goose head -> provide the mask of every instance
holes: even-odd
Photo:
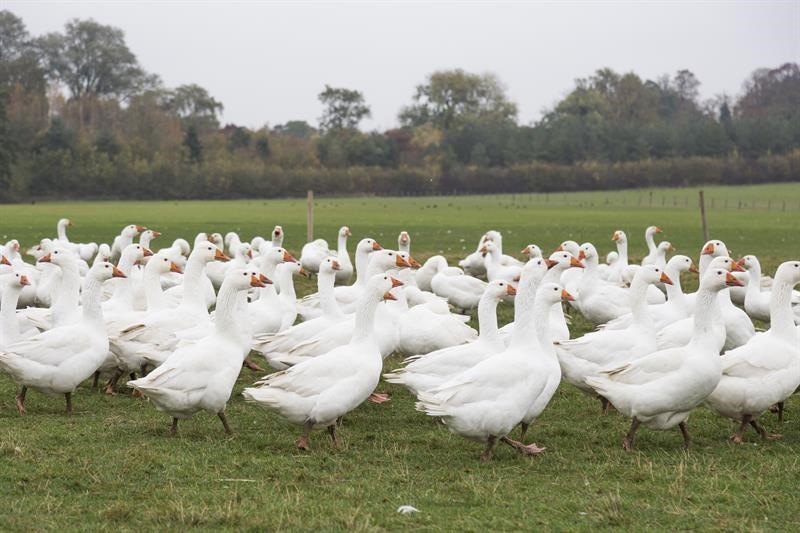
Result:
[[[200,245],[210,242],[209,236],[207,233],[203,232],[199,232],[195,237],[193,245],[193,249]]]
[[[202,262],[207,263],[216,260],[226,262],[231,259],[227,256],[218,248],[212,242],[207,241],[205,242],[197,243],[195,247],[190,255],[189,259],[196,258]]]
[[[180,255],[187,257],[191,252],[191,248],[186,240],[182,238],[177,238],[179,239],[174,240],[171,246],[172,249],[176,251]]]
[[[362,253],[369,254],[374,251],[378,251],[383,249],[378,242],[371,238],[365,238],[358,242],[356,249],[356,253]]]
[[[280,225],[276,225],[272,232],[272,242],[273,246],[277,246],[278,247],[282,246],[284,238],[284,231]]]
[[[262,244],[266,242],[264,238],[260,236],[255,236],[251,241],[250,243],[253,250],[258,251],[260,254]]]
[[[556,271],[561,272],[570,268],[584,268],[584,266],[577,258],[568,252],[564,251],[552,253],[548,259],[550,268]]]
[[[731,258],[726,256],[720,256],[714,258],[711,262],[708,267],[709,268],[723,269],[729,272],[744,272],[745,270],[735,261]]]
[[[669,285],[673,285],[673,282],[663,269],[655,265],[644,265],[637,269],[634,278],[634,283],[637,279],[647,284],[653,284],[664,283]]]
[[[395,268],[408,268],[412,266],[405,260],[399,252],[392,250],[387,250],[383,249],[373,252],[370,256],[369,268],[374,272],[385,272],[390,269]]]
[[[260,268],[268,272],[272,272],[277,265],[283,262],[297,262],[295,258],[286,250],[280,247],[275,247],[267,250],[259,257],[260,261]]]
[[[146,271],[155,271],[159,274],[164,274],[170,272],[180,274],[184,273],[180,266],[173,261],[169,253],[163,250],[156,253],[147,264]]]
[[[255,269],[248,268],[246,269],[230,269],[225,275],[223,282],[223,286],[230,287],[238,291],[248,290],[251,288],[263,288],[267,285],[273,282]]]
[[[153,255],[153,251],[137,243],[126,246],[121,255],[120,263],[122,263],[124,259],[128,264],[133,265],[142,261],[145,257],[149,257]]]
[[[284,258],[284,262],[280,263],[277,268],[289,272],[290,277],[296,274],[301,275],[305,277],[310,277],[310,274],[301,266],[299,262],[295,261],[286,261]]]
[[[18,271],[14,271],[9,274],[3,277],[4,284],[4,290],[21,291],[24,286],[30,285],[30,282],[27,276]]]
[[[71,220],[67,218],[60,218],[57,223],[57,227],[62,228],[64,228],[72,226],[73,224]]]
[[[140,238],[140,242],[144,240],[147,243],[160,236],[161,236],[161,232],[155,230],[149,229],[145,229],[147,230],[142,231]]]
[[[242,243],[235,247],[233,252],[235,257],[244,261],[247,262],[253,258],[252,248],[249,243]]]
[[[539,246],[535,244],[529,244],[523,248],[520,253],[523,255],[527,256],[529,260],[536,257],[542,257],[542,252]]]
[[[659,252],[665,255],[668,252],[676,251],[672,244],[668,241],[663,241],[658,244],[657,248]]]
[[[596,266],[598,263],[598,254],[596,249],[594,245],[590,242],[586,242],[581,245],[578,254],[578,259],[583,260],[585,265]]]
[[[800,283],[800,261],[796,260],[793,260],[782,263],[778,268],[774,279],[787,282],[793,286]]]
[[[722,241],[718,240],[709,240],[703,247],[701,251],[701,255],[709,255],[713,257],[728,256],[729,252],[726,246]]]
[[[616,230],[612,235],[612,236],[611,240],[616,242],[619,244],[627,244],[627,237],[625,232],[621,230]]]
[[[399,280],[387,274],[383,273],[372,276],[368,281],[365,289],[365,293],[386,300],[396,300],[396,298],[392,295],[391,290],[396,287],[402,286],[404,284]]]
[[[744,286],[744,283],[738,279],[730,272],[723,268],[709,266],[706,272],[700,280],[700,288],[710,290],[715,292],[723,289],[727,287]]]
[[[531,285],[538,285],[544,277],[550,267],[545,259],[541,258],[535,258],[530,260],[523,265],[518,286],[518,290],[522,290],[523,287]]]
[[[131,224],[124,227],[120,234],[124,237],[132,239],[134,237],[138,235],[147,229],[143,226],[135,224]]]
[[[231,232],[226,233],[224,237],[224,244],[229,247],[238,242],[241,242],[241,240],[236,232],[231,231]]]
[[[655,235],[656,234],[663,233],[663,231],[660,227],[654,226],[648,226],[646,229],[645,233],[646,237],[651,237]]]
[[[501,253],[500,248],[496,245],[494,241],[489,240],[481,247],[480,251],[484,258],[485,257],[490,254],[494,258],[498,257]]]
[[[756,256],[752,255],[747,255],[741,258],[740,258],[737,264],[749,272],[757,268],[760,270],[760,264]]]
[[[342,270],[341,265],[338,260],[332,257],[327,257],[320,263],[319,270],[319,274],[326,274],[331,275],[338,271]]]
[[[576,241],[570,240],[566,240],[557,247],[555,251],[566,251],[577,257],[579,254],[580,249],[580,245]]]
[[[537,290],[536,297],[536,301],[546,304],[553,305],[562,301],[574,301],[574,297],[561,285],[557,283],[543,283]]]
[[[690,257],[678,254],[672,257],[667,263],[666,269],[670,270],[672,272],[683,273],[685,272],[700,273]]]
[[[517,294],[516,288],[511,284],[506,281],[500,280],[495,280],[486,284],[485,293],[494,300],[500,301],[508,296],[513,296]]]
[[[37,260],[41,263],[52,263],[62,268],[69,267],[77,268],[78,258],[76,254],[64,248],[57,247]]]
[[[219,233],[215,232],[215,233],[210,234],[209,239],[210,242],[214,243],[217,247],[218,248],[222,250],[224,246],[224,241],[222,235]]]
[[[113,278],[111,277],[124,278],[127,276],[115,266],[109,262],[103,261],[94,264],[87,273],[87,277],[101,282]]]
[[[341,237],[346,238],[352,235],[352,233],[349,227],[347,226],[342,226],[339,230],[338,234],[340,238]]]
[[[109,245],[105,243],[103,243],[98,246],[98,249],[93,261],[93,264],[97,262],[105,261],[109,261],[111,257],[111,249]]]

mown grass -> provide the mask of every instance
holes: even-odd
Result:
[[[544,456],[528,460],[502,448],[490,465],[477,462],[480,445],[462,440],[414,409],[412,397],[403,389],[382,383],[379,389],[391,393],[392,401],[381,406],[367,403],[346,417],[340,450],[332,450],[324,433],[314,433],[311,453],[300,453],[292,447],[299,430],[275,416],[243,402],[239,393],[258,376],[243,370],[227,412],[237,435],[227,439],[217,419],[204,413],[182,424],[179,438],[166,438],[168,419],[147,403],[123,394],[111,398],[91,390],[88,383],[75,394],[76,415],[63,416],[63,399],[29,394],[27,416],[19,418],[13,404],[14,384],[0,376],[0,530],[85,529],[312,529],[390,530],[410,527],[430,530],[611,529],[676,529],[797,530],[800,525],[800,454],[800,400],[792,397],[783,427],[769,414],[763,418],[769,428],[784,433],[783,440],[763,443],[750,434],[742,447],[727,442],[733,426],[701,408],[689,419],[695,447],[687,453],[680,448],[680,433],[640,432],[635,453],[625,454],[619,444],[628,422],[617,415],[599,416],[597,402],[564,385],[531,430],[528,437],[549,449]],[[643,255],[643,226],[657,223],[679,250],[695,257],[702,241],[696,209],[574,207],[525,203],[520,195],[487,197],[320,199],[316,209],[317,234],[331,238],[340,224],[349,224],[357,237],[372,235],[391,247],[400,228],[412,232],[414,255],[421,259],[441,251],[452,260],[472,249],[481,233],[491,227],[503,230],[507,251],[514,252],[530,241],[550,250],[566,238],[595,241],[602,250],[611,248],[610,233],[619,228],[627,230],[633,256]],[[52,234],[56,217],[70,216],[76,224],[70,231],[76,240],[110,240],[118,227],[135,221],[164,231],[163,242],[200,231],[240,231],[242,235],[265,234],[278,222],[287,230],[287,248],[298,252],[305,235],[304,201],[277,201],[44,204],[0,207],[0,232],[29,244],[36,238]],[[800,211],[710,211],[711,234],[726,241],[736,254],[753,253],[761,256],[769,273],[783,260],[800,257]],[[800,200],[800,185],[741,189],[740,193]],[[422,512],[400,516],[395,509],[407,503]],[[591,327],[576,316],[572,332],[578,335]],[[501,321],[510,320],[511,308],[501,307]],[[395,368],[401,358],[391,357],[385,368]],[[303,282],[301,292],[310,290],[311,282]]]

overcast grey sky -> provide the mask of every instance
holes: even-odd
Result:
[[[613,2],[588,1],[534,2],[165,2],[104,1],[100,2],[56,2],[1,0],[0,6],[22,17],[32,35],[61,30],[69,18],[89,18],[124,29],[128,43],[146,70],[159,74],[168,86],[197,82],[225,104],[223,121],[254,127],[300,118],[315,125],[321,109],[316,97],[326,84],[361,90],[372,109],[372,118],[363,124],[363,129],[394,127],[398,110],[410,101],[416,85],[435,69],[461,68],[474,72],[494,72],[505,84],[511,99],[518,103],[521,123],[534,121],[574,86],[572,81],[606,65],[620,72],[634,71],[649,79],[687,67],[699,77],[703,99],[723,92],[738,95],[743,80],[755,69],[800,60],[800,0]]]

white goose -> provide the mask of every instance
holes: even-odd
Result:
[[[109,262],[96,263],[89,271],[82,299],[82,318],[76,323],[54,328],[28,339],[21,340],[8,346],[0,354],[0,370],[9,374],[14,381],[21,385],[21,391],[16,397],[16,405],[20,414],[24,414],[26,394],[28,387],[49,395],[64,394],[67,414],[72,412],[71,396],[79,384],[91,376],[103,361],[108,351],[108,343],[101,305],[102,282],[113,277],[125,277],[122,273]]]
[[[282,226],[276,225],[272,231],[271,236],[271,241],[266,241],[262,239],[257,246],[251,242],[253,249],[258,251],[261,255],[271,248],[279,248],[283,247],[284,236],[285,236]]]
[[[38,263],[55,265],[61,274],[57,279],[54,300],[50,308],[29,308],[19,311],[18,315],[25,318],[33,325],[42,331],[78,322],[81,316],[79,306],[81,287],[81,281],[78,264],[79,260],[75,252],[59,247],[39,259]]]
[[[641,424],[653,429],[666,430],[679,426],[683,435],[685,448],[689,447],[690,439],[686,422],[691,411],[703,402],[713,391],[720,381],[722,368],[717,341],[712,332],[716,315],[720,312],[718,293],[727,286],[734,286],[743,284],[723,268],[712,268],[701,279],[697,299],[697,307],[694,317],[694,328],[691,340],[688,346],[657,351],[617,368],[607,370],[600,375],[586,378],[586,382],[601,396],[607,398],[620,413],[632,419],[631,427],[623,442],[623,449],[631,451],[636,432]]]
[[[549,334],[546,317],[549,313],[549,306],[569,296],[560,286],[555,284],[543,284],[535,294],[528,291],[518,293],[516,307],[528,310],[526,318],[518,324],[510,347],[474,366],[433,389],[418,393],[417,409],[431,416],[441,417],[450,430],[466,438],[487,443],[481,459],[488,462],[498,439],[523,453],[531,455],[543,453],[544,449],[533,444],[528,446],[509,438],[508,434],[525,419],[531,420],[537,413],[532,408],[544,408],[557,387],[560,376],[558,362],[550,346],[541,346],[538,333]],[[520,282],[521,287],[527,283],[526,277],[536,276],[541,280],[547,268],[543,259],[533,259],[524,266]]]
[[[655,265],[645,265],[637,271],[630,289],[630,296],[632,307],[632,323],[624,329],[607,329],[588,333],[577,339],[556,342],[556,350],[565,380],[582,391],[593,395],[594,391],[585,381],[587,377],[599,374],[602,370],[637,359],[653,352],[657,349],[653,324],[646,298],[647,287],[660,282],[670,285],[672,281],[668,275]],[[608,401],[601,397],[603,411],[607,413]]]
[[[800,282],[800,261],[787,261],[779,266],[773,281],[770,305],[770,329],[764,333],[757,334],[743,345],[722,355],[722,377],[716,388],[706,400],[708,404],[716,413],[741,423],[731,440],[741,444],[744,431],[748,424],[752,425],[764,439],[777,437],[767,433],[757,420],[761,414],[775,404],[779,406],[779,419],[782,414],[783,402],[800,387],[800,343],[791,307],[792,288]]]
[[[323,239],[318,239],[304,245],[301,251],[300,262],[301,266],[307,271],[317,273],[323,260],[329,257],[336,258],[340,266],[340,270],[336,272],[336,281],[339,283],[348,283],[353,273],[353,267],[347,249],[347,238],[353,234],[347,226],[343,226],[338,230],[337,251],[330,250],[327,241]]]
[[[18,272],[13,273],[2,276],[2,296],[0,300],[0,350],[17,341],[21,338],[20,331],[20,326],[15,312],[20,295],[24,287],[30,285],[27,276]],[[27,337],[36,329],[31,327],[25,332]]]
[[[738,264],[744,268],[748,274],[744,304],[745,311],[751,318],[767,322],[770,322],[771,310],[771,290],[762,290],[760,281],[762,278],[760,261],[753,255],[746,255],[738,261]],[[795,317],[796,323],[800,318],[800,294],[792,290],[789,297],[791,309]]]
[[[502,280],[511,283],[521,274],[521,265],[504,265],[502,262],[502,255],[500,250],[493,241],[489,241],[482,247],[481,251],[484,255],[485,267],[488,281]]]
[[[486,291],[487,282],[465,274],[459,267],[443,267],[435,274],[431,280],[431,286],[433,293],[445,299],[454,307],[462,311],[467,311],[477,307],[481,296]]]
[[[411,251],[411,239],[409,233],[405,231],[401,231],[398,237],[398,251],[406,253],[410,255]]]
[[[168,357],[164,363],[145,377],[127,382],[129,386],[135,388],[152,401],[156,408],[173,417],[170,435],[176,434],[179,420],[188,418],[202,409],[219,417],[227,434],[231,433],[225,413],[225,409],[245,357],[249,351],[249,345],[242,340],[247,336],[241,330],[244,320],[239,294],[253,287],[264,287],[256,270],[237,269],[228,271],[220,291],[212,334],[199,341],[183,345]]]
[[[468,343],[441,349],[427,354],[411,356],[403,361],[404,367],[383,375],[387,382],[405,385],[414,395],[432,389],[488,357],[503,350],[505,346],[499,334],[497,323],[496,309],[499,302],[507,296],[516,295],[515,287],[506,282],[498,280],[488,284],[478,306],[478,316],[480,332],[477,340]]]
[[[57,223],[57,240],[61,247],[71,250],[82,260],[88,263],[97,252],[98,250],[98,244],[93,242],[89,243],[72,243],[68,237],[66,229],[74,224],[70,219],[62,218]]]
[[[448,267],[447,261],[442,255],[434,255],[426,260],[420,268],[415,273],[415,282],[418,288],[423,291],[433,292],[431,284],[432,278],[441,270]]]
[[[628,245],[627,236],[623,230],[616,230],[612,236],[612,241],[616,241],[617,251],[617,259],[613,265],[601,265],[598,266],[598,271],[602,278],[611,282],[621,282],[623,279],[623,272],[628,266]]]
[[[281,331],[285,313],[290,310],[286,301],[286,296],[282,299],[273,285],[268,285],[258,291],[258,298],[247,304],[247,317],[251,325],[253,333],[257,335],[276,333]],[[284,249],[279,247],[270,247],[256,260],[259,271],[269,279],[278,281],[276,272],[279,265],[285,263],[296,263],[295,258]],[[291,272],[289,272],[289,282],[291,282]],[[292,308],[296,314],[296,307]],[[297,306],[293,301],[292,305]],[[293,285],[291,289],[293,295]]]
[[[118,261],[123,250],[129,245],[133,243],[133,239],[143,231],[146,229],[144,226],[133,224],[126,226],[121,230],[120,234],[115,237],[112,243],[111,250],[111,259],[114,261]]]
[[[645,231],[645,239],[648,249],[648,254],[643,259],[641,263],[643,265],[652,264],[656,262],[659,252],[654,240],[654,235],[662,233],[664,232],[660,227],[654,226],[648,226]]]
[[[595,247],[590,243],[585,243],[581,246],[578,259],[584,261],[585,269],[580,280],[576,305],[580,312],[591,322],[597,324],[604,323],[630,312],[631,308],[627,289],[621,287],[602,280],[597,269],[598,265],[598,256]]]
[[[336,446],[336,421],[357,407],[371,396],[379,381],[382,367],[382,357],[375,338],[374,321],[376,309],[381,300],[394,298],[388,291],[402,283],[385,274],[380,274],[373,277],[366,283],[355,316],[355,326],[352,337],[348,343],[322,355],[294,366],[284,371],[272,374],[257,382],[255,387],[247,388],[242,392],[246,400],[254,402],[265,408],[275,411],[292,423],[303,426],[303,432],[296,445],[299,449],[309,450],[309,434],[316,428],[327,428]]]

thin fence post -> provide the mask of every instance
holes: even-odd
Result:
[[[312,242],[314,233],[314,195],[313,190],[308,190],[307,193],[307,242]]]
[[[704,191],[701,189],[699,192],[699,204],[701,215],[702,226],[704,238],[704,242],[707,242],[709,239],[709,235],[706,216],[705,208],[704,195]]]

